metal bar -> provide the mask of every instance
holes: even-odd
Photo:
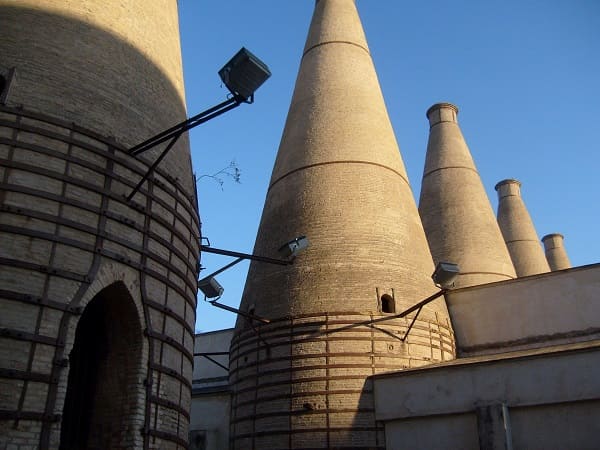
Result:
[[[398,318],[402,318],[415,311],[420,309],[424,306],[441,296],[445,294],[448,290],[443,289],[430,296],[418,303],[398,314],[393,315],[356,323],[344,327],[328,330],[325,334],[341,331],[361,326],[369,326],[375,323],[392,320]],[[321,332],[317,334],[324,334]]]
[[[224,370],[229,371],[229,368],[222,364],[217,361],[209,356],[205,355],[201,355],[216,365],[224,369]]]
[[[184,345],[179,342],[172,337],[166,334],[160,333],[153,330],[145,329],[144,333],[147,336],[158,340],[162,342],[170,345],[179,351],[193,364],[193,357],[191,353],[187,349]]]
[[[154,366],[159,364],[154,362],[155,354],[153,339],[148,339],[148,357],[146,371],[146,378],[144,381],[146,396],[144,408],[144,423],[142,428],[143,440],[143,450],[149,450],[150,446],[150,436],[149,434],[152,408],[152,404],[150,400],[153,390],[153,375],[155,370],[157,370]],[[150,310],[151,304],[148,303],[149,298],[147,286],[147,281],[148,275],[142,271],[140,274],[140,292],[141,294],[145,325],[147,329],[152,329],[152,324]],[[143,229],[143,237],[142,246],[144,250],[141,256],[141,263],[142,267],[146,267],[149,256],[145,253],[149,250],[151,215],[146,213],[143,218],[144,222]],[[152,209],[153,195],[153,184],[146,195],[146,208],[149,213]]]
[[[261,342],[265,345],[267,352],[268,357],[270,357],[270,346],[261,336],[259,330],[257,330],[257,329],[251,321],[250,324],[250,325],[252,329],[255,333],[260,342]]]
[[[238,100],[234,97],[232,97],[223,102],[200,113],[168,129],[163,131],[152,137],[136,145],[129,150],[131,154],[136,155],[141,153],[157,145],[178,132],[184,127],[202,118],[234,103],[238,103]],[[164,138],[164,140],[160,140]]]
[[[0,368],[0,378],[4,378],[21,380],[25,380],[39,382],[48,384],[52,383],[52,378],[50,374],[47,374],[30,371],[26,371],[13,369],[8,369]]]
[[[153,394],[150,398],[151,402],[156,404],[176,411],[181,414],[189,420],[190,416],[189,415],[189,410],[185,409],[179,404],[175,402],[159,397]]]
[[[289,265],[293,264],[293,260],[285,260],[277,259],[255,255],[232,251],[201,245],[201,252],[211,253],[216,254],[235,257],[245,259],[273,264],[282,265]]]
[[[241,102],[233,102],[229,101],[223,103],[228,105],[222,109],[216,111],[211,114],[200,118],[194,121],[190,119],[182,124],[174,130],[167,134],[157,139],[152,139],[152,141],[143,147],[135,151],[132,155],[135,156],[165,142],[171,138],[177,138],[186,131],[221,115],[224,113],[233,109],[241,104]]]
[[[172,433],[167,432],[154,429],[149,429],[145,432],[150,436],[155,437],[164,440],[176,443],[183,448],[188,448],[189,444],[188,442],[177,435]]]
[[[148,211],[144,208],[138,208],[136,203],[133,202],[125,203],[122,196],[91,183],[40,167],[12,160],[0,159],[0,164],[7,167],[23,170],[72,184],[110,198],[110,199],[128,206],[132,206],[145,214],[151,214],[154,220],[160,221],[163,226],[170,227],[170,223],[165,223],[160,217]],[[16,191],[72,204],[78,203],[67,198],[54,194],[43,191],[23,186],[1,183],[0,188],[7,190]],[[184,217],[181,213],[175,210],[166,202],[158,198],[153,199],[177,217],[190,233],[196,233],[197,229],[190,226],[188,219]],[[103,172],[107,176],[126,185],[133,184],[130,180]],[[173,233],[177,233],[182,240],[187,241],[178,230],[172,230]],[[80,206],[84,209],[91,210],[89,206]],[[176,198],[185,197],[182,195],[177,195]],[[101,210],[106,212],[106,207]],[[199,224],[195,222],[196,227]],[[188,212],[193,213],[189,209]]]
[[[132,159],[125,153],[126,157],[122,157],[77,139],[69,136],[52,132],[46,129],[0,119],[0,124],[10,128],[27,131],[54,139],[68,144],[72,144],[108,159],[126,167],[134,173],[144,173],[142,169],[132,163]],[[54,118],[50,118],[30,111],[5,108],[0,105],[0,110],[14,114],[17,118],[26,117],[62,127],[66,130],[74,130],[78,133],[95,139],[100,143],[113,147],[117,147],[121,153],[128,151],[116,143],[96,133],[71,123],[65,123]],[[66,156],[59,152],[37,145],[11,139],[0,137],[0,142],[28,149],[72,161],[97,171],[97,166],[85,160],[72,156]],[[181,183],[164,171],[156,169],[164,177],[180,192],[184,190]],[[127,183],[126,179],[114,176],[119,181]],[[198,225],[197,217],[192,215],[193,221]],[[173,191],[168,191],[171,195],[176,196]],[[180,197],[189,200],[185,194]],[[168,190],[166,186],[161,187]],[[197,207],[192,209],[196,211]]]
[[[64,342],[62,339],[31,333],[25,332],[20,330],[7,328],[0,328],[0,337],[11,339],[38,343],[53,346],[60,347],[64,347]]]
[[[220,355],[229,355],[229,352],[198,352],[200,353],[195,353],[192,355],[196,356],[215,355],[219,356]]]
[[[195,332],[192,326],[187,323],[184,318],[179,315],[172,309],[167,306],[157,302],[148,298],[145,300],[145,304],[150,307],[157,310],[162,312],[176,321],[185,328],[192,337],[194,336]]]
[[[57,310],[62,311],[68,311],[75,314],[79,311],[72,311],[69,309],[67,304],[52,300],[45,297],[36,296],[19,292],[7,290],[0,289],[0,298],[2,298],[18,302],[30,304],[35,305],[40,305]]]
[[[418,317],[422,309],[422,305],[417,311],[410,324],[405,334],[401,340],[402,341],[404,342],[405,341],[407,337]]]
[[[216,117],[240,105],[241,103],[234,99],[229,100],[221,105],[229,105],[224,108],[217,111],[207,116],[199,118],[193,122],[187,123],[188,121],[184,122],[182,126],[175,131],[147,145],[143,149],[139,149],[133,154],[136,155],[172,138],[168,145],[154,162],[148,169],[146,173],[126,199],[129,201],[141,187],[144,182],[150,175],[175,144],[182,134],[186,131],[192,128]]]
[[[151,362],[147,364],[151,370],[159,372],[170,376],[177,379],[177,380],[190,389],[192,389],[192,385],[189,379],[188,379],[175,370],[165,366],[155,363]]]
[[[179,132],[179,133],[175,135],[166,147],[159,156],[152,164],[132,191],[127,197],[127,200],[130,201],[143,184],[153,172],[154,170],[160,163],[175,144],[183,132]]]
[[[28,411],[1,410],[0,410],[0,420],[22,420],[41,421],[45,423],[52,423],[59,422],[61,418],[61,414],[48,414],[40,412]]]
[[[0,231],[44,239],[53,242],[59,242],[92,253],[99,254],[117,261],[126,262],[128,265],[162,280],[166,279],[165,283],[182,294],[185,298],[189,300],[184,290],[171,280],[164,276],[119,253],[100,247],[95,247],[90,244],[77,241],[52,234],[29,229],[0,224]],[[90,283],[89,277],[53,267],[37,265],[23,261],[4,258],[0,257],[0,265],[5,265],[33,270],[64,278],[71,279],[85,283]],[[159,256],[148,251],[148,256],[155,261],[166,267],[170,267],[170,270],[180,277],[188,287],[194,291],[197,289],[197,281],[192,282],[181,270],[169,264]],[[106,236],[106,232],[99,232],[95,236],[109,240],[113,240],[133,250],[141,253],[142,249],[132,247],[130,244],[112,236]],[[188,302],[193,308],[197,305]]]
[[[244,260],[245,259],[240,257],[228,264],[214,272],[204,277],[198,281],[199,286],[202,282],[203,282],[219,274],[235,265]]]
[[[263,318],[247,313],[235,308],[231,307],[227,305],[221,304],[215,300],[213,301],[209,301],[210,304],[218,308],[226,310],[234,313],[266,324],[271,322],[267,319]]]

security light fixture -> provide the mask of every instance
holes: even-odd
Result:
[[[203,294],[204,294],[206,298],[217,298],[222,296],[224,289],[217,281],[214,277],[207,277],[202,279],[198,283],[198,287]]]
[[[308,247],[309,243],[307,236],[300,236],[288,242],[279,248],[278,251],[282,256],[288,258],[297,256],[297,254]]]
[[[218,308],[229,311],[255,321],[263,323],[271,323],[268,319],[219,303],[217,301],[224,291],[223,287],[214,279],[215,276],[239,263],[244,260],[248,260],[277,265],[289,265],[293,264],[293,259],[278,259],[257,255],[249,254],[211,247],[209,240],[207,245],[201,245],[201,252],[205,252],[227,256],[235,257],[236,259],[198,281],[198,287],[205,296],[205,298],[215,298],[215,300],[210,300],[209,303]],[[308,239],[304,236],[300,236],[289,242],[278,250],[287,257],[294,256],[300,251],[304,249],[308,246]]]
[[[196,115],[136,145],[129,149],[129,155],[136,156],[145,152],[160,144],[168,142],[164,149],[148,169],[142,178],[127,197],[127,200],[131,200],[135,194],[172,148],[183,133],[224,113],[237,107],[243,103],[253,103],[255,91],[270,77],[271,73],[266,65],[246,49],[242,48],[219,72],[219,76],[230,91],[232,96],[223,102]]]
[[[231,60],[227,62],[223,68],[218,72],[221,79],[225,85],[235,97],[239,97],[246,101],[253,98],[254,92],[272,75],[266,64],[264,63],[244,47],[242,47]]]
[[[458,265],[453,263],[447,262],[439,262],[436,267],[432,276],[434,283],[442,289],[446,289],[454,286],[454,283],[460,273]]]

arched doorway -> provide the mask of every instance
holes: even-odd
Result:
[[[139,435],[140,425],[136,410],[142,402],[142,393],[140,369],[143,340],[140,323],[135,305],[124,283],[117,282],[99,292],[87,305],[77,325],[73,348],[69,356],[69,374],[61,428],[60,450],[89,449],[134,448]]]

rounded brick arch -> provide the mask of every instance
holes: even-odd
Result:
[[[124,282],[117,281],[104,288],[89,301],[77,323],[73,345],[69,354],[69,371],[61,432],[61,449],[90,448],[112,448],[123,445],[130,448],[138,447],[142,444],[139,430],[144,423],[143,407],[145,390],[144,386],[145,360],[143,356],[144,338],[135,302]]]

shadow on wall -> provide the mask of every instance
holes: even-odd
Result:
[[[6,6],[0,6],[0,27],[2,34],[0,45],[0,69],[16,68],[16,80],[6,101],[7,106],[23,105],[27,109],[37,111],[90,129],[104,136],[113,136],[120,143],[128,147],[148,138],[186,118],[184,95],[170,80],[179,76],[177,69],[170,74],[164,72],[137,49],[116,35],[79,20],[38,10]],[[180,178],[190,193],[192,185],[187,135],[183,137],[161,165]],[[152,161],[156,153],[156,149],[147,153]]]

